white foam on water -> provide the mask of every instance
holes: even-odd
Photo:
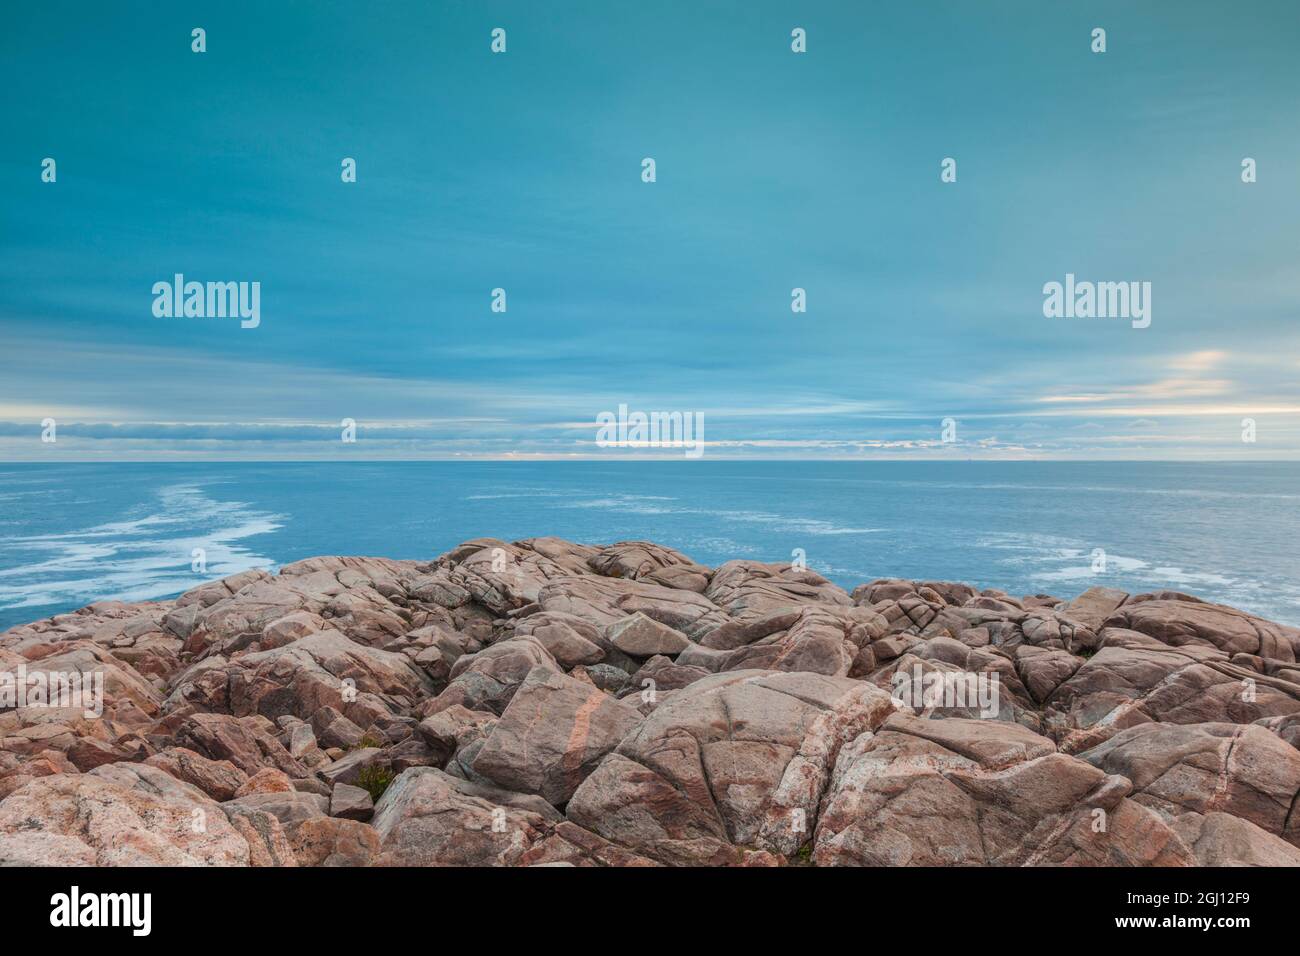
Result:
[[[0,548],[16,548],[48,555],[39,560],[0,570],[0,608],[19,608],[71,603],[84,604],[105,600],[143,601],[172,595],[209,580],[256,568],[273,568],[274,560],[240,544],[244,540],[281,529],[282,516],[255,511],[242,502],[221,501],[207,496],[197,484],[168,485],[158,491],[155,509],[138,518],[110,522],[68,532],[0,538]],[[201,548],[205,553],[206,570],[200,575],[191,570],[191,552]]]
[[[1027,580],[1031,585],[1065,598],[1070,598],[1092,586],[1114,587],[1134,594],[1162,590],[1178,590],[1193,594],[1203,599],[1232,606],[1280,623],[1296,621],[1296,608],[1300,603],[1300,587],[1270,581],[1266,583],[1223,574],[1218,570],[1189,568],[1171,563],[1106,552],[1105,571],[1093,571],[1092,548],[1079,542],[1047,535],[1024,535],[1000,532],[987,534],[976,541],[976,546],[1001,554],[993,563],[1015,570],[1012,576]]]
[[[641,515],[669,515],[703,517],[712,521],[727,521],[736,523],[761,525],[764,530],[785,533],[816,535],[856,535],[884,533],[887,528],[843,526],[823,519],[785,515],[770,512],[738,509],[711,509],[665,506],[646,502],[673,501],[678,499],[656,496],[618,495],[592,498],[570,502],[563,507],[579,509],[601,509]]]

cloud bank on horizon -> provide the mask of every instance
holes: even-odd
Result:
[[[596,417],[620,408],[700,414],[705,455],[746,458],[1300,458],[1300,277],[1295,210],[1300,207],[1299,63],[1293,51],[1300,6],[1259,0],[1230,7],[1200,0],[1164,10],[1104,1],[1082,10],[1018,0],[995,4],[938,2],[896,10],[829,2],[800,13],[784,3],[619,5],[592,2],[386,5],[382,16],[347,2],[268,6],[242,0],[215,7],[28,5],[9,14],[0,42],[0,89],[6,118],[0,180],[0,460],[681,456],[680,448],[599,446]],[[257,321],[213,312],[212,283],[256,283]],[[204,283],[188,316],[186,282]]]

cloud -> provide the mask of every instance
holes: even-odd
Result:
[[[1228,352],[1220,350],[1203,350],[1174,356],[1167,363],[1169,368],[1182,371],[1204,371],[1216,367],[1221,364],[1230,356]]]

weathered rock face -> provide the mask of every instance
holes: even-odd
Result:
[[[552,538],[537,538],[511,544],[493,539],[481,539],[464,544],[439,560],[441,569],[446,571],[449,584],[467,593],[469,597],[496,614],[504,614],[539,601],[539,592],[552,580],[588,571],[587,562],[598,553],[596,549]]]
[[[609,645],[602,637],[598,629],[582,619],[567,614],[548,612],[539,612],[530,615],[519,621],[514,630],[514,637],[534,637],[562,668],[571,669],[575,666],[600,663],[606,659]]]
[[[179,780],[193,785],[215,800],[222,801],[233,799],[239,790],[249,779],[248,774],[229,760],[212,760],[184,747],[169,747],[159,753],[149,757],[145,763],[163,770]]]
[[[1300,655],[1300,630],[1271,623],[1228,607],[1202,602],[1188,595],[1169,592],[1163,594],[1140,596],[1118,607],[1105,622],[1105,626],[1120,627],[1146,634],[1170,646],[1198,645],[1213,647],[1229,655],[1246,654],[1284,663],[1294,663]]]
[[[1300,686],[1230,662],[1221,650],[1193,644],[1173,648],[1137,632],[1108,628],[1103,631],[1104,647],[1084,662],[1044,698],[1045,725],[1069,752],[1086,749],[1129,727],[1148,722],[1185,724],[1212,722],[1249,723],[1266,718],[1300,714]]]
[[[126,775],[107,776],[103,767],[87,774],[58,774],[33,781],[0,802],[0,863],[24,865],[247,865],[250,861],[249,843],[228,821],[220,806],[198,790],[154,767],[134,767],[138,783]],[[203,820],[202,832],[196,832],[195,819]]]
[[[691,645],[689,639],[680,632],[639,612],[610,626],[606,632],[606,638],[615,648],[630,656],[643,658],[659,655],[676,655]]]
[[[1207,866],[1300,866],[1300,850],[1245,820],[1223,812],[1213,812],[1203,815],[1189,811],[1173,820],[1173,828],[1190,848],[1198,865]]]
[[[552,581],[538,592],[537,604],[544,611],[569,614],[587,622],[604,634],[605,629],[638,612],[683,633],[692,640],[727,621],[727,615],[706,597],[693,591],[637,581],[602,577],[589,574],[564,577]]]
[[[641,721],[640,713],[591,685],[540,666],[528,674],[474,759],[473,771],[508,790],[536,794],[554,805],[564,805],[601,758],[616,746]]]
[[[21,674],[50,685],[73,676],[102,684],[100,707],[36,697],[0,713],[0,864],[296,866],[449,865],[1085,865],[1300,865],[1300,631],[1172,591],[1138,595],[1096,587],[1075,598],[1007,594],[952,582],[879,579],[846,592],[811,570],[736,560],[712,569],[673,549],[638,540],[593,547],[545,537],[512,542],[479,538],[429,562],[327,556],[202,584],[171,602],[105,602],[0,634],[0,690]],[[971,689],[971,698],[911,696],[906,689],[928,682]]]
[[[1300,794],[1300,752],[1260,726],[1211,723],[1184,725],[1148,723],[1123,731],[1097,747],[1078,756],[1109,773],[1121,774],[1132,782],[1135,799],[1170,820],[1189,812],[1204,814],[1220,812],[1248,821],[1294,845],[1300,845],[1300,818],[1295,811]]]
[[[601,550],[587,561],[588,565],[599,574],[611,577],[640,580],[673,588],[701,592],[705,590],[712,575],[711,569],[696,563],[680,552],[648,542],[628,541],[616,543]]]
[[[666,862],[740,862],[745,847],[793,853],[807,838],[800,825],[813,818],[836,754],[845,741],[873,729],[895,710],[889,695],[861,682],[818,675],[741,671],[707,677],[690,685],[649,715],[579,787],[568,807],[568,818],[599,835]]]
[[[25,658],[23,665],[30,683],[43,679],[51,687],[57,687],[59,675],[77,675],[83,684],[88,681],[92,691],[102,679],[103,713],[120,722],[140,725],[158,713],[162,700],[156,688],[139,671],[99,644],[87,640],[53,644],[29,645],[20,655]]]
[[[810,672],[840,677],[849,673],[862,648],[883,631],[881,619],[874,611],[838,606],[806,606],[794,609],[787,608],[756,618],[739,617],[707,634],[701,642],[705,647],[729,651],[716,662],[718,670],[761,669]]]
[[[272,719],[287,714],[306,719],[326,705],[347,713],[358,710],[371,720],[394,710],[394,703],[408,707],[433,690],[432,680],[407,657],[354,642],[339,631],[327,630],[305,636],[280,648],[244,654],[226,662],[218,657],[209,658],[184,674],[168,702],[174,706],[184,702],[241,716],[256,713]]]
[[[717,606],[726,610],[732,619],[746,621],[767,618],[774,612],[810,605],[851,606],[853,600],[840,588],[813,571],[776,564],[766,564],[750,561],[730,561],[719,567],[712,577],[704,595]]]
[[[345,866],[356,867],[372,865],[380,850],[380,838],[374,829],[353,819],[333,817],[313,817],[295,826],[289,838],[290,847],[299,866]]]
[[[1055,752],[1051,742],[1015,725],[997,721],[923,720],[895,715],[877,735],[859,737],[835,767],[835,779],[816,830],[813,862],[825,865],[1188,865],[1193,857],[1177,835],[1152,812],[1129,799],[1130,783],[1077,759]]]
[[[295,777],[307,777],[306,768],[293,758],[267,727],[250,718],[239,719],[225,715],[199,713],[186,718],[175,734],[175,739],[182,745],[215,761],[227,761],[250,777],[269,765]]]
[[[430,714],[449,706],[460,705],[472,710],[488,710],[498,713],[504,711],[517,689],[530,672],[539,667],[562,674],[560,666],[539,641],[530,636],[502,642],[473,655],[462,657],[452,671],[452,680],[446,689],[424,710]]]
[[[546,835],[547,821],[539,814],[500,805],[460,791],[461,781],[434,768],[412,768],[392,783],[375,809],[373,827],[380,839],[381,854],[378,862],[384,865],[424,866],[437,865],[509,865],[518,863],[523,854]]]

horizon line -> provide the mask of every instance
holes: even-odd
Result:
[[[511,455],[475,456],[460,455],[447,457],[321,458],[157,458],[153,457],[96,459],[92,458],[72,458],[59,460],[19,459],[0,459],[0,465],[115,464],[223,464],[238,463],[261,464],[307,464],[461,462],[471,463],[494,462],[523,463],[550,462],[587,462],[639,464],[680,462],[686,464],[729,462],[823,463],[828,462],[865,464],[884,463],[934,463],[957,464],[984,463],[1082,463],[1273,464],[1300,464],[1300,454],[1293,458],[1183,458],[1179,457],[1145,458],[1017,457],[919,457],[897,456],[866,459],[858,457],[736,457],[688,458],[681,456],[611,458],[605,457],[577,456]]]

